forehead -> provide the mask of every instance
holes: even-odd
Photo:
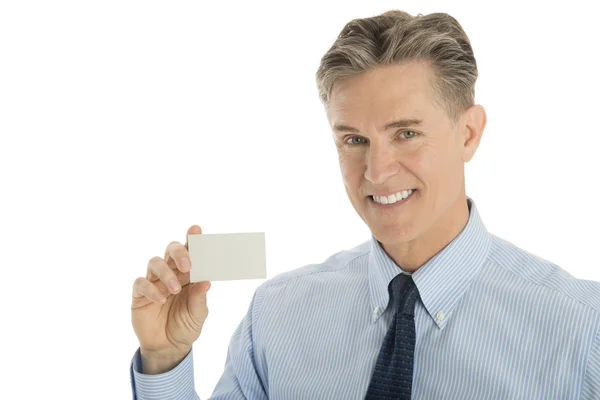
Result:
[[[333,87],[330,100],[328,116],[332,125],[353,121],[360,121],[366,118],[381,122],[400,115],[407,115],[428,114],[433,106],[431,101],[430,70],[427,64],[413,61],[409,63],[381,67],[355,75],[342,78],[336,81]]]

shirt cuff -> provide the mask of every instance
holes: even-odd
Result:
[[[193,361],[192,349],[188,354],[176,367],[171,370],[161,374],[150,375],[141,373],[142,361],[139,347],[132,360],[131,371],[131,381],[134,399],[141,400],[176,399],[198,399],[194,388]]]

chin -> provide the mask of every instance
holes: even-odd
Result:
[[[392,244],[408,242],[413,240],[417,235],[412,226],[407,224],[387,224],[383,225],[379,223],[369,224],[370,230],[374,237],[381,243]]]

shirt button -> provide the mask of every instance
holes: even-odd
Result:
[[[438,320],[442,321],[443,319],[444,321],[445,316],[443,312],[438,312],[436,316]]]
[[[375,308],[373,312],[373,317],[376,317],[378,314],[379,308],[378,306],[376,307]]]

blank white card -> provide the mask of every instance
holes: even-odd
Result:
[[[251,232],[249,233],[202,234],[188,234],[188,249],[191,261],[190,282],[254,279],[266,279],[265,232]]]

